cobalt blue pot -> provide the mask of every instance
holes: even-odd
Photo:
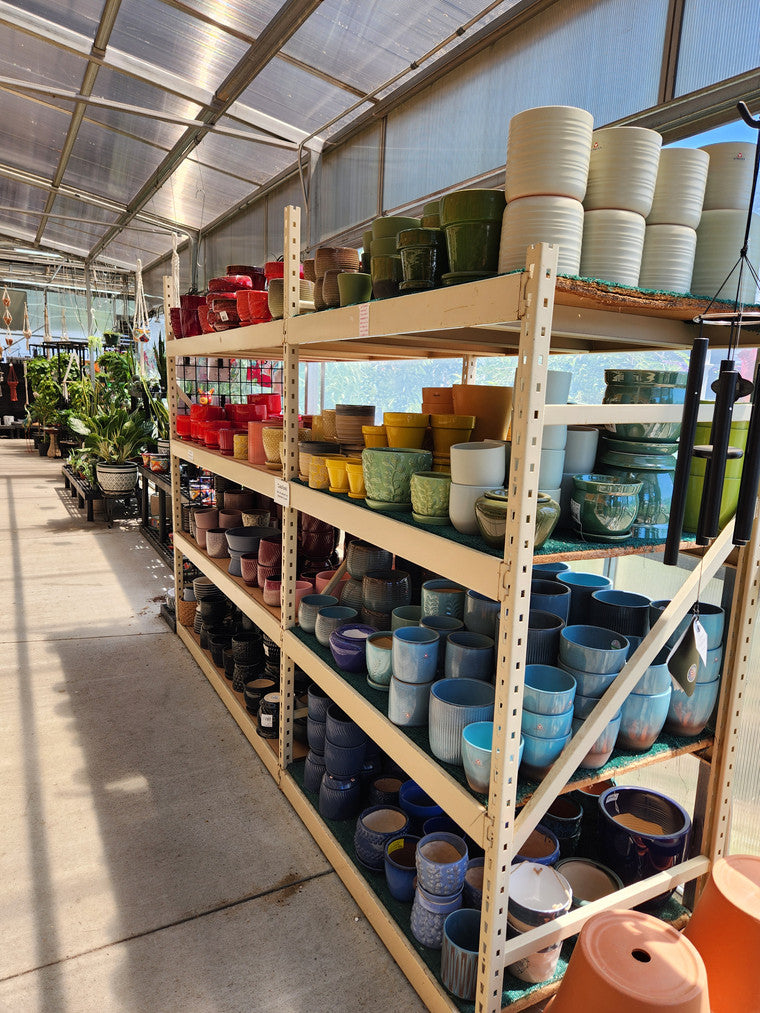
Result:
[[[353,673],[364,672],[366,667],[366,641],[368,636],[375,632],[374,627],[357,623],[348,623],[337,628],[329,635],[329,645],[331,653],[337,665],[341,670]]]
[[[410,779],[402,784],[399,790],[399,807],[410,816],[412,832],[422,835],[423,827],[426,820],[434,816],[442,815],[443,811],[441,807],[430,798],[417,783]]]
[[[386,881],[391,895],[396,899],[403,902],[410,902],[414,899],[416,872],[416,848],[421,838],[407,833],[393,838],[386,843],[384,851],[384,865]]]
[[[346,778],[338,778],[325,771],[322,779],[319,792],[319,814],[326,819],[341,820],[356,816],[361,800],[361,785],[358,777]]]

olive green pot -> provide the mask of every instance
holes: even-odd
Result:
[[[507,489],[495,489],[487,492],[476,500],[475,505],[476,519],[481,535],[488,545],[494,548],[503,549],[509,508]],[[534,544],[534,548],[540,548],[553,532],[560,517],[560,505],[548,495],[539,493],[537,502]]]

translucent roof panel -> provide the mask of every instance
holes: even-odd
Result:
[[[32,212],[43,212],[47,197],[46,190],[0,176],[0,234],[35,236],[40,220],[40,216]]]
[[[9,5],[62,26],[68,29],[94,38],[103,8],[103,0],[8,0]]]
[[[250,183],[185,160],[153,198],[146,203],[145,210],[150,213],[197,228],[207,225],[232,206],[250,194],[252,187]]]
[[[467,22],[487,5],[482,0],[436,0],[422,4],[411,3],[407,0],[386,0],[382,3],[358,4],[353,0],[325,0],[316,11],[283,48],[283,52],[368,92],[405,68]],[[516,0],[506,0],[487,20],[492,19],[512,7]],[[484,19],[472,31],[486,24]]]
[[[2,111],[2,143],[0,147],[0,162],[39,175],[48,180],[52,177],[59,160],[60,152],[68,130],[69,112],[55,108],[13,93],[0,92],[0,107]],[[0,193],[4,186],[0,182]]]
[[[357,99],[346,91],[316,78],[311,74],[282,60],[274,60],[267,65],[240,97],[240,104],[254,108],[293,125],[310,133],[352,104]]]
[[[186,126],[166,122],[139,115],[102,107],[89,106],[86,119],[90,123],[129,135],[139,140],[157,147],[164,153],[169,151],[184,132]]]
[[[152,260],[171,250],[171,238],[163,234],[140,230],[127,228],[119,234],[118,238],[107,245],[101,253],[99,258],[107,263],[112,262],[121,266],[128,266],[133,270],[139,258],[144,266]]]
[[[160,150],[142,142],[113,132],[89,122],[83,122],[80,127],[63,181],[69,185],[125,203],[129,202],[151,172],[157,168],[164,156]]]
[[[93,91],[94,96],[140,107],[140,108],[194,119],[201,107],[197,103],[153,85],[147,81],[142,80],[109,68],[101,68],[98,73]]]
[[[51,214],[91,221],[97,226],[107,226],[113,224],[117,217],[116,213],[107,209],[76,198],[59,195],[55,199]]]
[[[218,133],[209,133],[199,144],[189,159],[238,177],[242,180],[247,181],[251,190],[253,186],[263,184],[293,163],[295,159],[295,150],[237,139]],[[218,125],[241,129],[240,124],[224,116]]]
[[[758,45],[760,41],[760,6],[756,0],[727,0],[719,6],[721,16],[717,18],[715,7],[706,0],[685,0],[676,82],[676,95],[683,95],[708,85],[714,81],[731,77],[755,68],[758,64]]]
[[[193,6],[199,15],[252,37],[258,36],[282,6],[282,0],[258,0],[254,3],[249,0],[194,0]]]
[[[58,86],[78,91],[86,64],[82,58],[35,37],[3,25],[0,30],[0,75],[36,84],[45,84],[52,87]]]
[[[122,4],[116,19],[110,41],[110,46],[183,76],[191,70],[194,84],[214,91],[245,53],[249,46],[220,29],[204,23],[157,0],[130,0],[130,4]],[[145,30],[149,26],[155,26],[155,30]]]
[[[115,213],[94,205],[73,198],[65,197],[59,195],[54,202],[51,215],[47,220],[43,237],[44,242],[49,245],[67,244],[82,247],[87,250],[103,235],[108,227],[116,221]]]

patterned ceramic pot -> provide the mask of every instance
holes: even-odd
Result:
[[[430,471],[432,463],[432,452],[407,448],[365,448],[361,455],[367,496],[367,505],[377,509],[402,510],[407,509],[411,504],[411,477],[414,473]]]

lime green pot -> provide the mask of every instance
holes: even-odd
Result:
[[[684,531],[693,533],[697,531],[706,464],[704,459],[693,457],[691,462],[684,517]],[[737,508],[740,482],[744,460],[743,457],[737,460],[731,460],[727,462],[719,513],[719,527],[722,529],[734,515]],[[730,445],[745,450],[749,423],[745,421],[733,421],[731,427]],[[695,445],[710,444],[710,423],[697,423]]]
[[[372,294],[372,280],[370,274],[354,272],[339,274],[337,279],[341,306],[353,305],[370,301]]]
[[[371,256],[371,275],[373,295],[379,300],[396,296],[399,292],[399,286],[403,279],[402,265],[400,256]]]

